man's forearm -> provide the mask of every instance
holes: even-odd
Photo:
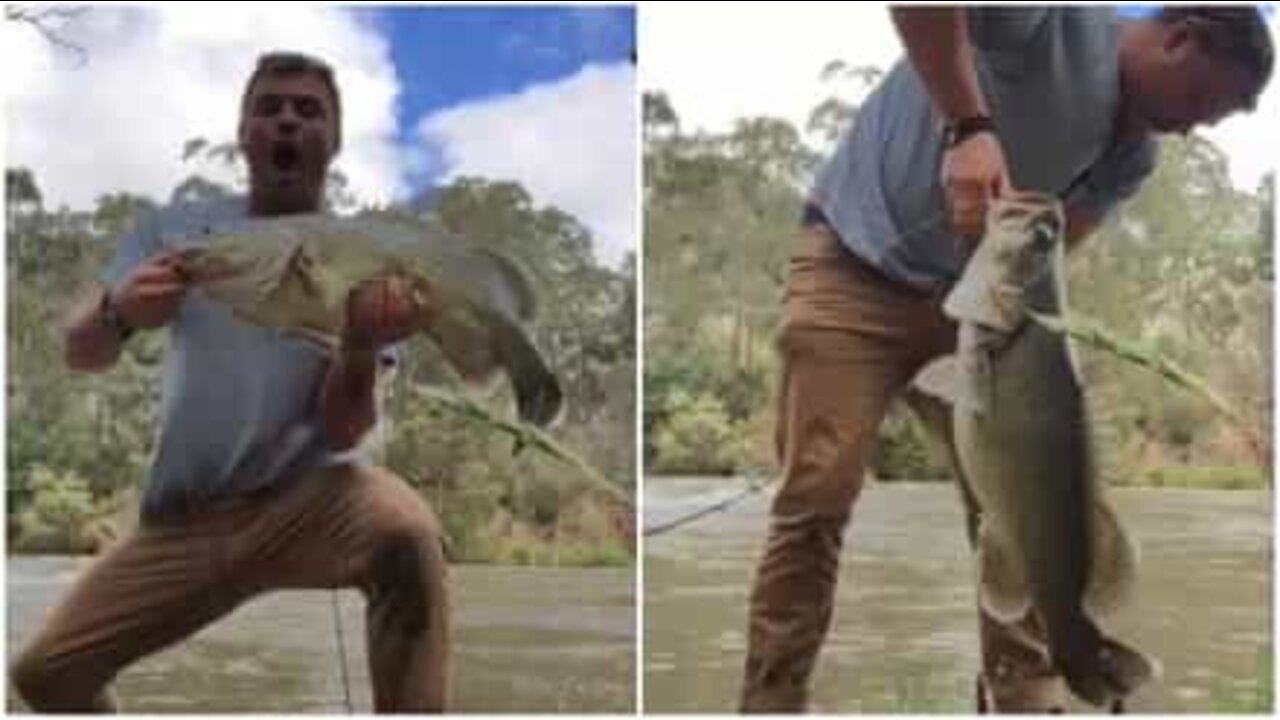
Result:
[[[974,64],[972,47],[970,43],[965,7],[896,7],[891,10],[892,19],[903,42],[910,61],[923,82],[936,110],[943,119],[948,120],[989,114],[989,110],[983,97]]]
[[[321,399],[321,411],[326,443],[332,450],[344,450],[354,446],[373,426],[377,419],[375,392],[378,354],[376,350],[341,348],[334,352],[332,361],[325,378]]]
[[[1069,207],[1066,211],[1066,226],[1065,231],[1066,249],[1071,252],[1078,248],[1086,238],[1090,236],[1102,222],[1103,218],[1100,214]]]
[[[109,289],[102,286],[89,292],[70,309],[64,321],[64,355],[67,365],[74,370],[91,372],[104,370],[114,365],[125,342],[118,329],[106,323],[100,310],[104,295]]]

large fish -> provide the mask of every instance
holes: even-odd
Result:
[[[206,246],[183,252],[180,267],[189,280],[213,298],[228,304],[238,316],[258,325],[295,332],[328,342],[336,342],[344,323],[348,293],[359,284],[387,276],[400,276],[410,283],[415,304],[417,329],[437,343],[447,361],[466,381],[483,382],[504,370],[514,387],[520,418],[539,425],[550,424],[558,415],[563,401],[560,384],[522,326],[535,315],[535,296],[525,275],[507,257],[442,235],[418,223],[370,217],[345,218],[307,214],[252,220],[230,234],[213,237]]]
[[[1135,551],[1101,492],[1080,375],[1068,339],[1032,320],[1032,313],[1058,316],[1066,308],[1062,213],[1056,199],[1024,195],[996,202],[989,213],[987,233],[943,307],[959,324],[958,352],[925,368],[917,382],[922,388],[952,401],[956,454],[981,510],[977,552],[980,600],[984,609],[1001,622],[1014,622],[1035,611],[1045,627],[1051,658],[1076,696],[1097,706],[1116,705],[1159,671],[1153,660],[1105,635],[1095,620],[1120,603],[1132,586],[1136,565]]]

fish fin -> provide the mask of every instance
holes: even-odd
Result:
[[[1090,632],[1071,636],[1078,644],[1067,652],[1058,647],[1054,651],[1054,664],[1062,674],[1073,694],[1095,707],[1113,706],[1127,698],[1143,685],[1160,676],[1163,671],[1158,661],[1116,640],[1103,635],[1090,623]]]
[[[1099,655],[1099,666],[1108,683],[1121,698],[1126,697],[1143,685],[1162,676],[1163,670],[1158,660],[1111,638],[1102,637]]]
[[[1118,516],[1108,503],[1101,499],[1095,503],[1093,523],[1093,549],[1092,572],[1087,592],[1084,599],[1087,609],[1092,616],[1099,617],[1114,611],[1130,596],[1135,581],[1138,561],[1138,551],[1120,523]]]
[[[985,412],[989,404],[991,374],[987,356],[983,353],[966,353],[943,356],[929,363],[916,374],[912,384],[923,393],[937,398],[965,411],[977,414]]]
[[[1031,608],[1031,600],[1025,576],[1007,545],[998,534],[991,531],[989,526],[983,525],[979,532],[977,558],[980,604],[991,617],[1002,623],[1011,624],[1023,618]]]
[[[922,392],[954,405],[960,391],[960,361],[956,355],[948,355],[936,359],[926,365],[917,373],[912,382],[915,387]]]

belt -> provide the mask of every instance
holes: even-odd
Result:
[[[832,226],[821,209],[816,205],[812,203],[805,203],[801,215],[801,224],[803,227],[822,226],[832,230]]]

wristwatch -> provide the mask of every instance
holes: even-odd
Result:
[[[98,309],[99,319],[103,326],[113,331],[122,342],[128,339],[136,332],[136,328],[129,324],[120,312],[118,305],[114,302],[110,290],[106,290],[102,294]]]
[[[955,147],[974,135],[984,132],[995,132],[996,127],[991,117],[987,115],[974,115],[950,121],[944,124],[942,130],[943,148],[950,149]]]

